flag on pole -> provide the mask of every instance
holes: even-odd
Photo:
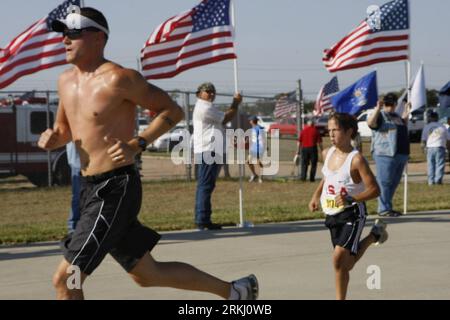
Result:
[[[411,112],[412,112],[427,104],[426,91],[425,81],[424,68],[423,64],[422,64],[415,78],[411,91]]]
[[[337,112],[342,113],[348,113],[354,116],[364,110],[372,108],[376,106],[378,98],[377,81],[377,75],[375,70],[369,74],[365,76],[352,85],[337,94],[331,98],[331,103]]]
[[[228,59],[236,59],[233,40],[233,28],[230,17],[230,0],[205,0],[191,10],[179,14],[165,21],[155,29],[141,51],[142,73],[146,79],[155,79],[170,78],[186,70],[204,65],[213,63]]]
[[[66,17],[68,10],[71,5],[75,5],[80,6],[80,0],[66,0],[46,16],[33,24],[9,43],[4,49],[0,49],[0,89],[6,87],[23,76],[35,73],[39,71],[61,65],[66,64],[66,53],[64,45],[62,35],[51,30],[51,23],[57,19],[63,19]]]
[[[275,108],[274,111],[274,117],[277,118],[285,118],[290,116],[296,112],[298,103],[296,97],[296,91],[292,91],[292,92],[282,95],[276,102]]]
[[[394,0],[385,4],[380,7],[374,6],[368,17],[355,29],[331,48],[324,51],[324,56],[323,61],[328,71],[333,72],[350,69],[364,67],[379,63],[406,60],[409,58],[409,15],[408,0]]]
[[[439,92],[439,103],[441,108],[450,108],[450,82],[448,82]]]
[[[331,97],[335,95],[339,90],[338,80],[337,76],[335,76],[327,83],[320,89],[318,96],[316,100],[314,110],[313,112],[315,116],[320,116],[325,112],[330,111],[333,107],[330,101]]]

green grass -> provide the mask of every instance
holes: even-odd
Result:
[[[23,189],[11,188],[0,190],[0,244],[23,243],[29,242],[58,240],[66,234],[66,221],[69,211],[71,188],[35,188]],[[244,205],[245,219],[256,224],[317,218],[323,218],[321,213],[310,214],[306,207],[317,184],[303,183],[295,181],[286,181],[279,179],[275,181],[266,181],[262,184],[252,184],[244,183]],[[144,195],[140,218],[143,223],[159,231],[194,228],[193,219],[193,213],[196,183],[175,181],[173,182],[154,182],[144,183],[143,188]],[[238,191],[239,185],[237,181],[221,181],[217,182],[217,188],[213,195],[213,221],[225,224],[239,224]],[[424,183],[411,183],[409,189],[409,211],[448,209],[448,200],[441,195],[450,194],[450,185],[429,187]],[[396,208],[400,209],[403,205],[403,189],[400,185],[394,200]],[[369,201],[368,208],[370,213],[375,213],[376,207],[376,201]]]
[[[279,152],[281,161],[292,161],[294,154],[297,149],[297,144],[296,139],[292,138],[280,138]],[[419,143],[411,143],[410,146],[411,149],[410,162],[426,162],[426,157],[422,150]],[[372,160],[370,152],[370,141],[363,141],[363,153],[366,158],[370,161]],[[170,153],[166,152],[146,152],[145,155],[160,157],[170,157]],[[323,145],[325,149],[331,145],[329,137],[323,137]],[[270,139],[268,143],[270,145]]]

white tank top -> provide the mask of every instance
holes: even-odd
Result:
[[[345,210],[345,206],[337,207],[335,203],[335,197],[340,194],[354,196],[364,191],[364,186],[363,182],[355,184],[351,176],[351,164],[354,156],[359,153],[357,149],[349,153],[345,161],[338,171],[331,171],[328,167],[329,160],[336,149],[335,147],[331,147],[328,152],[322,169],[322,173],[324,178],[324,184],[320,200],[323,210],[326,215],[335,215]]]

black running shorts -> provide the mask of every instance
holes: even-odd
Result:
[[[364,203],[359,203],[345,209],[345,211],[335,215],[326,215],[325,225],[330,231],[333,247],[340,246],[350,251],[352,255],[356,255],[359,248],[359,243],[365,223],[367,212],[366,207]]]
[[[83,273],[89,275],[98,267],[108,252],[128,273],[132,270],[140,259],[156,245],[160,238],[158,233],[142,225],[137,218],[140,209],[142,197],[142,188],[139,173],[134,165],[116,169],[112,171],[94,176],[81,177],[80,212],[80,219],[74,232],[63,240],[61,245],[64,257],[72,265],[78,266]]]

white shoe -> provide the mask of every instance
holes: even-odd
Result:
[[[263,181],[261,176],[259,176],[258,179],[258,183],[262,183]]]
[[[377,240],[376,245],[379,245],[385,242],[388,238],[388,234],[386,230],[387,226],[387,225],[384,221],[380,219],[376,219],[373,226],[371,230],[371,232],[375,237]]]
[[[252,175],[249,180],[249,182],[253,182],[256,178],[256,176],[254,175]]]
[[[255,275],[252,274],[248,276],[234,281],[233,280],[232,285],[233,289],[239,294],[239,296],[238,300],[256,300],[258,296],[259,292],[259,287],[257,279]]]

